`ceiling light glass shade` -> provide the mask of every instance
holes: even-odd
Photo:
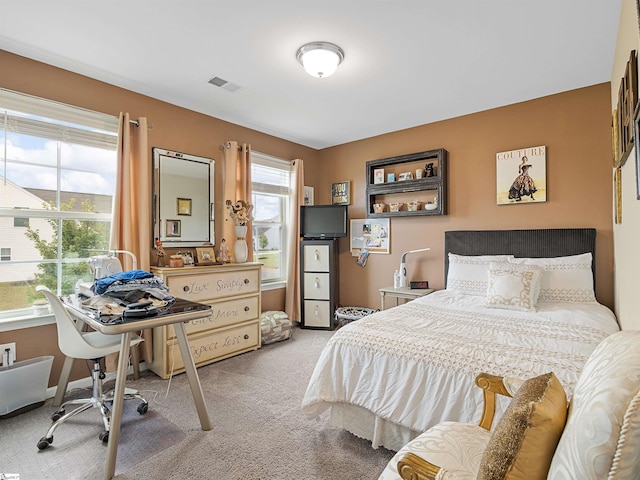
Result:
[[[301,63],[309,75],[319,78],[327,77],[333,74],[344,58],[344,53],[341,48],[333,44],[326,42],[313,42],[302,46],[298,50],[296,56],[297,60]]]

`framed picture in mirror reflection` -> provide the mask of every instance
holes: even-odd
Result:
[[[187,198],[177,198],[177,215],[191,216],[192,206],[192,200]]]
[[[166,229],[165,233],[166,237],[181,237],[181,220],[166,220]]]

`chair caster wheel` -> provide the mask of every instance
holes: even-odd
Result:
[[[53,440],[53,436],[50,438],[43,437],[38,441],[37,446],[38,450],[43,450],[45,449],[51,444]]]
[[[148,412],[148,404],[146,403],[142,403],[138,405],[137,409],[138,413],[142,415]]]
[[[59,420],[66,412],[64,409],[61,409],[57,411],[51,416],[51,420],[54,422]]]
[[[100,433],[99,438],[103,443],[108,443],[109,436],[109,432],[108,431],[104,431]]]

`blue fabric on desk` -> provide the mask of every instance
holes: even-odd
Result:
[[[141,270],[133,270],[125,272],[120,272],[104,277],[95,280],[95,292],[98,294],[104,294],[110,286],[117,282],[123,283],[127,283],[132,281],[155,277],[152,273]]]

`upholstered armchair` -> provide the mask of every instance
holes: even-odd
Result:
[[[477,376],[476,383],[484,391],[485,407],[479,425],[450,422],[444,422],[423,433],[403,447],[391,460],[378,480],[469,480],[482,479],[619,480],[640,479],[640,331],[622,331],[608,336],[592,353],[582,371],[569,404],[561,386],[553,374],[549,373],[523,382],[485,374]],[[491,431],[497,395],[513,397],[503,415]]]

